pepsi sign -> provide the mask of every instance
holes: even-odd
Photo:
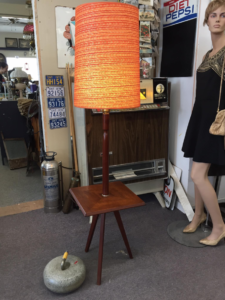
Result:
[[[192,19],[197,18],[197,0],[169,0],[164,3],[164,12],[163,27],[166,27],[174,25],[180,23],[185,22]]]

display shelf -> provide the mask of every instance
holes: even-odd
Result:
[[[21,48],[7,47],[0,47],[0,50],[4,50],[4,51],[8,50],[13,51],[29,51],[30,48]]]

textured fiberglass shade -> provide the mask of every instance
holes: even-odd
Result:
[[[78,107],[94,109],[95,108],[103,109],[132,108],[140,106],[140,80],[139,57],[139,19],[138,8],[128,4],[108,2],[109,3],[99,2],[82,4],[76,8],[75,53],[75,66],[74,105]]]

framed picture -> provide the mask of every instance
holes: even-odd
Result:
[[[0,62],[5,62],[6,64],[6,56],[5,58],[4,54],[0,53]]]
[[[30,40],[20,39],[19,40],[19,48],[30,48]]]
[[[75,43],[75,9],[70,7],[58,6],[55,7],[56,28],[57,48],[58,64],[58,68],[65,68],[65,67],[67,63],[72,64],[73,68],[74,66],[74,59],[75,51],[74,53]]]
[[[17,38],[5,38],[5,42],[6,48],[18,48]]]

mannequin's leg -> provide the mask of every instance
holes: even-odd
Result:
[[[198,188],[196,184],[195,185],[195,213],[193,218],[190,224],[186,227],[187,229],[191,228],[195,228],[201,219],[204,213],[204,203],[202,199],[201,195]]]
[[[225,225],[223,221],[218,203],[218,201],[216,193],[208,178],[208,172],[210,165],[211,164],[193,162],[192,170],[191,173],[191,177],[193,181],[197,187],[200,194],[204,203],[208,210],[212,220],[213,225],[213,229],[211,234],[206,238],[209,240],[214,240],[218,238],[221,234],[221,233],[225,231]]]

